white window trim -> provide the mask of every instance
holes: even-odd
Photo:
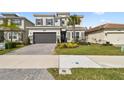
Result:
[[[12,39],[17,40],[18,38],[18,33],[16,32],[12,32]],[[9,32],[8,37],[9,41],[11,38],[11,32]],[[16,34],[15,35],[15,33],[16,33]],[[14,38],[15,37],[17,38]]]

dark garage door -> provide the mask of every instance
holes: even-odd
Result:
[[[38,43],[56,43],[56,32],[35,32],[33,35],[33,41],[35,44]]]

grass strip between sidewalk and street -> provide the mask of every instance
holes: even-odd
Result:
[[[50,72],[48,73],[51,73],[56,80],[124,80],[124,68],[75,68],[71,69],[72,73],[71,75],[60,75],[57,68],[51,68],[47,70]]]

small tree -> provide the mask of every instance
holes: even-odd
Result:
[[[13,36],[13,29],[15,31],[19,31],[19,27],[15,24],[11,22],[12,23],[8,24],[8,19],[4,19],[4,23],[0,25],[0,27],[4,27],[2,28],[7,29],[11,32],[11,43],[13,40],[12,41],[13,37],[12,39]]]
[[[68,25],[71,26],[72,26],[73,32],[73,42],[77,41],[76,40],[75,35],[75,25],[79,25],[81,22],[81,21],[80,17],[76,15],[73,15],[69,17],[68,20]]]

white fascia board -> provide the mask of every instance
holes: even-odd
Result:
[[[62,28],[60,27],[44,27],[38,26],[40,27],[36,26],[38,27],[25,27],[28,28]]]
[[[122,31],[103,31],[106,33],[111,33],[111,32],[113,33],[116,32],[114,33],[119,32],[124,32],[124,30]]]

